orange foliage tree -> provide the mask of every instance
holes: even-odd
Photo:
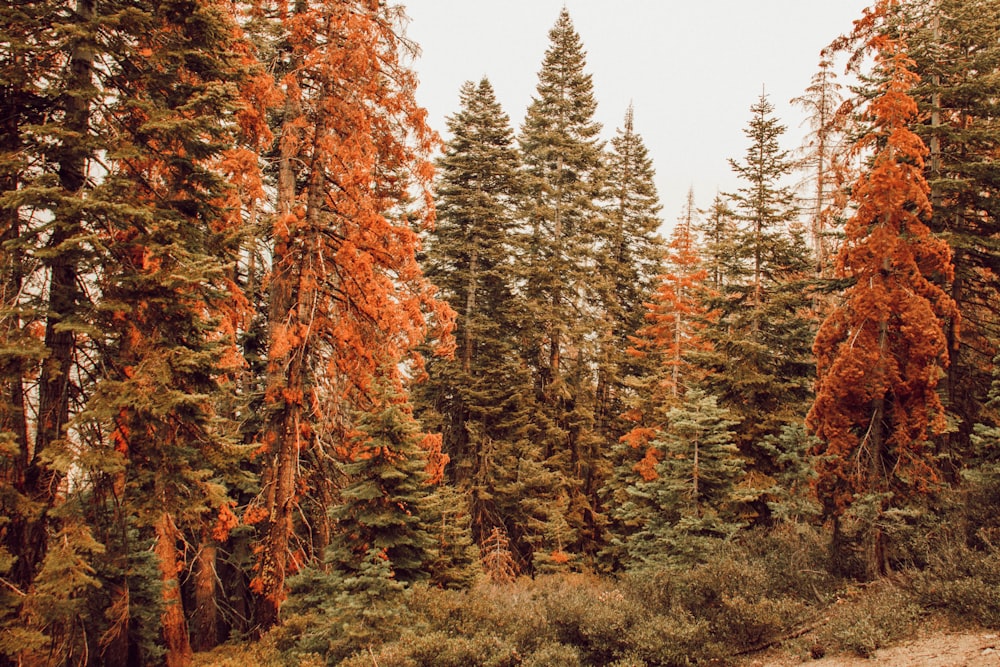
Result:
[[[672,233],[665,262],[666,272],[662,275],[652,302],[646,304],[645,325],[630,339],[634,346],[629,349],[629,355],[642,359],[651,372],[638,383],[636,400],[625,415],[626,419],[636,425],[621,439],[634,448],[643,448],[658,435],[665,422],[665,413],[676,405],[686,388],[698,381],[698,371],[688,360],[689,353],[706,348],[707,343],[699,336],[707,314],[703,300],[708,272],[702,266],[694,228],[695,210],[693,192],[689,192],[686,207]],[[658,457],[653,451],[647,451],[642,468],[644,476],[653,475],[652,468]]]
[[[943,409],[935,388],[949,359],[945,332],[948,320],[958,318],[955,304],[941,286],[952,278],[951,251],[945,242],[932,236],[926,224],[931,210],[923,169],[927,148],[909,127],[916,120],[917,106],[909,92],[918,78],[901,42],[879,28],[896,3],[882,0],[856,24],[854,36],[875,54],[877,72],[882,77],[879,93],[866,109],[871,128],[854,146],[854,154],[874,150],[873,160],[852,188],[857,212],[845,225],[845,241],[837,259],[837,274],[853,281],[842,301],[822,324],[814,346],[818,369],[817,395],[806,422],[819,438],[816,488],[827,515],[835,519],[835,549],[840,543],[840,519],[849,508],[867,496],[879,514],[931,489],[938,479],[927,438],[945,427]],[[877,576],[887,569],[886,536],[873,524],[866,532],[868,575]]]
[[[417,230],[432,219],[429,184],[433,171],[427,157],[437,141],[414,97],[416,76],[400,62],[407,44],[398,31],[398,10],[376,0],[316,0],[293,5],[278,1],[285,61],[280,79],[276,209],[273,221],[272,269],[269,278],[269,321],[266,393],[267,419],[262,435],[263,487],[260,502],[264,517],[253,589],[258,593],[257,622],[263,629],[275,624],[285,593],[285,575],[321,552],[330,536],[324,511],[333,495],[331,461],[352,457],[344,445],[354,411],[371,407],[372,378],[379,372],[394,374],[421,367],[413,349],[427,336],[428,317],[448,329],[452,311],[435,297],[416,262]],[[313,543],[295,544],[295,522],[301,498],[308,488],[318,508]],[[405,204],[415,192],[423,199],[413,221]]]

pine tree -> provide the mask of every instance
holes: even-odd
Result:
[[[81,241],[90,204],[83,194],[91,188],[86,179],[87,161],[95,151],[91,107],[96,94],[93,68],[95,31],[93,1],[82,0],[69,6],[43,2],[24,3],[2,10],[5,39],[3,94],[4,137],[3,194],[3,313],[4,361],[2,428],[10,435],[12,500],[8,515],[11,522],[3,538],[9,550],[18,552],[12,579],[24,590],[31,584],[45,556],[49,529],[59,530],[53,514],[62,478],[48,462],[54,444],[62,440],[72,413],[70,402],[78,379],[77,344],[85,302],[77,276],[87,251]],[[26,388],[28,377],[37,377],[37,392]]]
[[[108,431],[114,454],[126,463],[124,473],[114,481],[124,494],[115,520],[124,525],[131,520],[141,535],[153,537],[163,606],[159,626],[168,665],[187,665],[192,657],[181,590],[185,561],[178,545],[197,539],[231,501],[226,481],[218,476],[230,455],[229,424],[217,417],[215,404],[223,375],[233,370],[230,351],[235,341],[219,333],[220,322],[233,305],[233,293],[226,280],[226,264],[235,260],[238,224],[221,205],[230,190],[222,162],[235,144],[236,126],[226,120],[237,107],[235,84],[244,73],[244,64],[236,54],[236,27],[226,8],[214,1],[192,3],[162,2],[125,15],[124,22],[137,35],[135,47],[144,58],[124,63],[138,68],[119,83],[122,95],[114,106],[119,133],[107,145],[111,166],[96,195],[118,205],[103,221],[107,269],[97,279],[103,303],[95,322],[107,332],[104,364],[111,370],[97,385],[80,422]],[[107,556],[126,561],[130,554],[109,551]],[[129,599],[127,579],[120,595]]]
[[[710,207],[704,211],[700,223],[696,228],[701,238],[702,248],[701,252],[703,265],[707,273],[707,285],[710,290],[721,294],[724,285],[737,275],[738,256],[735,249],[737,238],[735,214],[726,198],[721,194],[716,194]]]
[[[713,349],[700,359],[707,372],[707,388],[740,419],[739,446],[748,463],[748,486],[759,494],[748,493],[749,511],[757,515],[759,521],[768,521],[766,490],[774,485],[774,475],[782,469],[772,450],[760,446],[765,436],[778,434],[784,426],[803,419],[811,389],[808,379],[813,365],[808,347],[813,333],[806,282],[810,266],[802,231],[794,223],[796,212],[792,190],[783,182],[793,168],[787,151],[781,149],[779,140],[785,129],[773,115],[773,107],[764,95],[750,108],[753,115],[745,133],[750,141],[744,160],[730,162],[743,185],[731,196],[737,224],[734,237],[712,249],[732,253],[718,258],[714,267],[722,283],[718,294],[707,303],[718,315],[706,326],[705,337]]]
[[[817,397],[808,417],[809,426],[823,442],[816,450],[819,477],[815,484],[826,515],[835,518],[835,548],[840,548],[839,520],[853,504],[873,502],[877,516],[932,488],[940,480],[927,439],[946,427],[942,406],[935,389],[948,357],[946,328],[950,319],[958,317],[955,305],[941,285],[952,278],[951,254],[946,242],[933,237],[926,223],[931,213],[930,190],[923,174],[927,148],[910,128],[919,113],[910,91],[917,80],[903,43],[879,29],[896,3],[883,1],[867,12],[854,31],[875,56],[876,72],[882,82],[866,113],[872,129],[856,143],[855,152],[873,149],[875,157],[851,190],[857,209],[845,228],[845,243],[838,256],[838,272],[852,281],[841,304],[824,322],[814,344],[818,367]],[[868,576],[880,576],[887,568],[886,537],[875,522],[866,529]]]
[[[427,235],[423,264],[426,274],[457,313],[456,326],[457,355],[454,359],[432,358],[427,363],[428,380],[415,388],[415,402],[427,427],[442,429],[444,451],[450,458],[448,477],[468,499],[471,525],[475,539],[481,542],[496,528],[512,521],[511,508],[520,498],[498,496],[496,458],[503,458],[516,441],[525,437],[530,417],[531,379],[517,356],[520,301],[515,297],[511,255],[515,252],[518,196],[521,190],[520,159],[513,145],[513,132],[488,80],[484,79],[477,84],[467,83],[461,89],[461,109],[447,121],[453,137],[446,143],[436,195],[437,217],[434,231]]]
[[[662,564],[688,565],[697,561],[705,551],[705,540],[728,538],[741,526],[735,515],[735,487],[742,477],[744,464],[736,444],[734,428],[737,424],[715,398],[696,388],[686,393],[680,404],[667,413],[667,424],[652,445],[660,451],[660,461],[655,466],[656,478],[636,482],[628,492],[633,498],[630,513],[638,513],[638,517],[629,517],[642,527],[626,541],[629,568],[646,567]]]
[[[32,120],[21,137],[32,164],[14,184],[7,248],[22,254],[35,275],[10,273],[32,283],[3,315],[37,341],[19,357],[23,376],[38,374],[38,388],[23,396],[35,415],[31,459],[24,431],[19,434],[21,491],[34,502],[31,514],[17,516],[18,578],[27,580],[20,621],[35,638],[17,649],[19,661],[57,664],[96,654],[109,666],[165,653],[170,664],[183,664],[190,653],[180,596],[177,539],[199,532],[227,498],[224,482],[211,479],[224,440],[213,411],[226,341],[213,318],[230,305],[222,268],[231,259],[230,222],[220,205],[228,190],[219,163],[234,141],[232,84],[240,78],[243,66],[231,56],[236,24],[215,2],[80,2],[68,4],[24,3],[17,17],[34,16],[30,40],[38,47],[22,118]]]
[[[526,180],[524,219],[527,228],[517,269],[526,301],[522,354],[533,374],[537,429],[536,442],[541,443],[544,465],[558,475],[553,508],[562,504],[567,514],[552,520],[569,527],[547,531],[562,536],[560,546],[546,542],[537,553],[581,546],[595,538],[597,511],[594,499],[586,496],[581,485],[595,475],[594,389],[589,368],[595,356],[588,334],[594,330],[592,276],[595,265],[594,251],[604,176],[600,125],[593,120],[596,107],[591,76],[585,72],[585,54],[567,10],[563,9],[549,34],[550,42],[539,75],[537,94],[529,106],[520,137]]]
[[[44,149],[36,142],[29,127],[40,124],[55,105],[43,82],[57,80],[58,49],[52,38],[54,8],[47,2],[28,2],[0,7],[0,36],[5,46],[0,56],[0,103],[3,121],[0,125],[0,351],[0,487],[2,491],[3,538],[0,554],[12,561],[4,568],[4,575],[20,593],[29,585],[44,553],[38,550],[39,542],[33,539],[35,548],[28,551],[26,533],[38,510],[31,497],[38,496],[36,485],[25,479],[31,465],[38,466],[31,458],[32,435],[29,420],[30,398],[26,380],[35,373],[46,351],[37,331],[45,314],[41,307],[34,307],[23,288],[32,277],[31,251],[37,242],[38,226],[32,223],[34,210],[45,207],[37,194],[30,198],[24,192],[47,174],[39,168]],[[20,602],[14,598],[2,607],[15,615]]]
[[[990,369],[1000,335],[997,286],[991,278],[1000,250],[996,243],[1000,195],[994,159],[1000,147],[1000,132],[995,107],[1000,85],[995,74],[1000,62],[998,39],[1000,4],[994,0],[938,0],[928,3],[903,2],[895,14],[900,19],[914,67],[921,77],[911,92],[926,120],[912,127],[930,149],[924,173],[931,188],[932,216],[927,222],[932,232],[946,240],[953,250],[954,277],[949,292],[963,314],[962,328],[948,328],[950,362],[943,385],[945,404],[955,427],[937,438],[944,473],[954,482],[969,445],[969,435],[986,403]]]
[[[347,483],[340,492],[341,501],[331,510],[336,527],[325,561],[332,566],[334,579],[345,582],[364,573],[364,564],[374,557],[384,561],[387,576],[397,582],[408,584],[428,576],[427,569],[434,557],[434,542],[422,517],[430,491],[427,472],[428,462],[427,453],[420,443],[423,438],[402,393],[402,387],[391,378],[378,378],[373,398],[376,404],[360,413],[352,442],[350,459],[339,468]]]
[[[451,309],[435,299],[416,262],[417,228],[429,221],[429,181],[433,172],[427,157],[436,140],[414,98],[415,76],[402,62],[406,43],[395,29],[396,8],[371,0],[300,2],[279,16],[280,98],[275,212],[272,219],[267,341],[266,419],[260,439],[263,473],[261,540],[253,586],[257,597],[256,622],[263,629],[276,623],[285,592],[285,575],[295,568],[296,511],[302,489],[311,486],[320,506],[333,494],[326,463],[339,452],[356,407],[371,404],[375,375],[401,373],[403,364],[419,369],[421,361],[414,353],[432,324],[441,324],[444,347]],[[305,544],[306,558],[315,559],[322,544]],[[415,214],[405,211],[412,195],[420,196]],[[326,525],[324,511],[313,511],[314,520]],[[316,535],[326,535],[330,526],[319,526]]]
[[[628,381],[633,394],[623,418],[633,426],[612,448],[613,472],[602,490],[610,516],[610,546],[602,552],[605,558],[621,560],[620,548],[634,529],[629,488],[642,480],[651,481],[657,477],[656,466],[662,458],[662,451],[653,445],[668,424],[667,412],[679,405],[686,391],[701,384],[703,377],[692,360],[692,354],[707,351],[700,334],[708,314],[703,310],[705,284],[708,274],[701,266],[694,230],[696,212],[692,190],[684,210],[673,230],[659,286],[651,301],[645,304],[645,325],[629,338],[632,344],[628,351],[636,360],[634,366],[639,372]]]
[[[629,392],[625,378],[638,372],[633,363],[634,357],[628,354],[630,339],[644,324],[644,309],[657,288],[665,250],[658,232],[661,223],[652,163],[641,137],[634,130],[634,113],[631,105],[626,113],[624,124],[611,141],[607,164],[607,201],[605,205],[607,221],[597,232],[597,267],[602,280],[600,302],[604,330],[600,334],[596,410],[596,429],[604,442],[615,442],[628,426],[621,420]]]

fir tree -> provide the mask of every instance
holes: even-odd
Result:
[[[999,64],[1000,3],[993,0],[938,0],[927,3],[903,2],[894,13],[907,40],[908,51],[921,78],[911,91],[925,120],[912,128],[928,147],[925,175],[931,188],[932,216],[927,222],[932,232],[947,241],[953,252],[955,276],[948,289],[963,315],[961,331],[955,322],[945,330],[949,339],[950,362],[942,388],[953,428],[937,438],[944,473],[957,482],[957,471],[962,467],[971,431],[988,399],[986,393],[1000,329],[997,285],[992,279],[1000,249],[997,244],[1000,192],[995,157],[1000,147],[1000,129],[995,108],[1000,85],[995,73]]]
[[[948,319],[957,317],[955,305],[941,285],[952,277],[951,254],[946,242],[933,237],[926,223],[931,213],[930,189],[922,173],[928,150],[910,128],[919,111],[910,91],[918,78],[901,42],[880,30],[895,4],[887,0],[879,3],[856,23],[855,33],[875,55],[876,71],[883,82],[866,110],[872,129],[855,144],[855,151],[874,150],[874,158],[851,190],[858,209],[845,228],[845,242],[838,257],[838,273],[853,280],[842,304],[824,321],[814,345],[818,366],[817,396],[807,421],[822,443],[819,447],[817,490],[827,516],[835,518],[834,549],[843,548],[839,519],[855,504],[874,504],[876,519],[917,495],[926,493],[940,480],[927,439],[945,428],[943,409],[935,389],[948,357],[946,329]],[[876,577],[887,569],[887,539],[876,520],[865,529],[867,575]]]
[[[26,296],[25,288],[33,274],[31,257],[39,231],[34,212],[46,208],[47,199],[33,186],[47,174],[37,166],[45,163],[43,149],[34,138],[30,126],[40,125],[55,104],[43,82],[57,80],[58,49],[52,37],[55,9],[49,2],[26,2],[0,7],[0,37],[5,45],[0,57],[0,107],[4,115],[0,128],[0,351],[0,486],[2,490],[3,540],[0,551],[6,563],[4,575],[20,593],[27,588],[44,554],[44,542],[25,535],[41,508],[31,500],[37,496],[37,463],[31,456],[30,398],[27,379],[35,374],[46,352],[37,332],[44,317],[44,309]],[[2,607],[15,616],[20,603],[15,597]],[[33,196],[26,196],[28,188],[35,191]]]
[[[483,541],[496,527],[513,521],[511,510],[520,496],[504,497],[498,493],[498,472],[495,462],[526,435],[530,418],[531,380],[517,356],[520,301],[515,297],[511,256],[516,250],[516,208],[521,188],[520,163],[507,117],[497,103],[492,86],[485,78],[477,84],[467,83],[461,89],[461,109],[447,121],[453,137],[446,143],[436,195],[437,219],[434,231],[428,234],[423,261],[426,274],[457,313],[456,328],[457,353],[455,359],[431,358],[427,364],[428,380],[415,388],[415,400],[428,427],[442,429],[444,451],[450,458],[447,477],[468,497],[471,526],[476,541]]]
[[[721,293],[724,285],[738,274],[736,268],[738,261],[736,250],[737,239],[735,213],[726,198],[721,194],[717,194],[709,208],[703,212],[700,222],[695,228],[700,235],[702,247],[701,252],[703,265],[707,273],[706,279],[708,288],[717,293]]]
[[[627,427],[621,420],[629,390],[625,385],[626,377],[638,373],[633,363],[634,357],[627,353],[631,338],[644,324],[644,309],[656,290],[662,268],[665,249],[658,232],[661,222],[659,215],[660,206],[655,186],[653,166],[641,137],[634,129],[634,114],[631,105],[626,113],[624,124],[611,141],[607,164],[607,201],[605,205],[607,220],[597,233],[597,267],[602,280],[600,302],[603,326],[599,348],[597,396],[595,413],[597,430],[603,441],[616,441]]]
[[[811,389],[808,379],[812,366],[809,346],[813,330],[806,287],[810,264],[802,231],[793,224],[796,214],[793,193],[783,182],[793,168],[787,152],[778,143],[785,129],[773,115],[773,107],[764,95],[751,108],[753,115],[745,133],[750,141],[744,160],[730,162],[743,185],[731,197],[738,226],[733,239],[717,248],[732,252],[718,268],[722,284],[718,293],[708,304],[717,314],[704,330],[713,350],[701,357],[708,373],[707,386],[740,420],[739,450],[747,457],[752,485],[760,494],[749,509],[765,522],[768,518],[765,490],[774,485],[773,475],[782,470],[772,452],[759,446],[765,436],[778,434],[784,426],[803,419]]]
[[[606,558],[621,559],[620,548],[634,529],[631,511],[620,508],[634,503],[627,489],[641,480],[650,481],[656,478],[656,465],[661,461],[662,451],[652,444],[668,424],[667,412],[678,406],[688,388],[697,387],[704,379],[692,360],[695,353],[705,351],[706,347],[700,333],[708,316],[703,307],[708,272],[702,268],[694,232],[696,214],[693,192],[689,192],[688,202],[672,233],[665,262],[665,273],[660,277],[659,286],[651,301],[645,304],[645,324],[630,339],[632,345],[627,352],[637,360],[632,364],[638,373],[628,379],[632,392],[624,418],[632,427],[612,448],[613,472],[602,490],[610,516],[610,546],[603,551]]]
[[[277,169],[267,312],[266,420],[260,438],[263,472],[261,540],[253,590],[258,594],[256,621],[262,629],[275,625],[285,593],[285,576],[295,568],[296,518],[303,488],[312,488],[318,510],[334,495],[327,463],[345,452],[342,443],[358,406],[374,405],[371,394],[377,374],[401,374],[404,363],[418,369],[422,362],[416,352],[432,325],[440,325],[445,354],[451,310],[435,298],[416,261],[417,227],[429,223],[431,163],[426,159],[436,140],[414,98],[415,76],[402,62],[406,43],[395,29],[396,8],[368,0],[300,2],[278,14],[276,51],[284,60],[281,65]],[[311,511],[321,537],[329,533],[325,511]],[[316,559],[323,543],[306,543],[306,558]],[[406,211],[413,195],[419,196],[415,211]]]
[[[421,444],[423,437],[398,386],[392,387],[392,378],[376,379],[375,405],[360,414],[351,446],[350,460],[339,467],[347,483],[340,492],[341,501],[331,509],[336,528],[325,560],[333,568],[333,576],[351,589],[350,579],[363,575],[372,558],[385,562],[385,576],[405,585],[428,576],[427,569],[434,557],[434,543],[423,516],[429,494],[427,453]]]
[[[535,399],[538,405],[535,415],[544,464],[559,476],[553,506],[564,505],[566,514],[552,520],[569,529],[553,528],[552,534],[564,535],[561,546],[549,543],[542,551],[575,547],[594,540],[597,520],[595,499],[586,495],[582,486],[596,474],[596,441],[593,431],[594,389],[589,368],[595,356],[588,334],[594,330],[592,278],[599,213],[598,205],[604,183],[602,145],[598,137],[601,127],[593,118],[596,107],[591,76],[585,72],[585,53],[568,13],[564,8],[549,34],[550,42],[540,71],[536,95],[529,106],[520,137],[526,182],[524,218],[527,228],[517,269],[526,301],[522,352],[533,373]]]
[[[631,503],[624,507],[626,519],[641,526],[626,542],[629,567],[647,567],[663,563],[690,564],[697,561],[705,549],[705,540],[728,538],[740,527],[735,510],[736,486],[743,474],[744,464],[736,444],[734,428],[737,424],[715,398],[693,388],[684,397],[681,403],[667,413],[667,425],[652,444],[660,453],[660,460],[655,467],[655,478],[636,482],[630,488]]]

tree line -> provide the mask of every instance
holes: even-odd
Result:
[[[996,116],[999,6],[996,0],[878,1],[822,53],[819,71],[801,98],[813,130],[801,156],[782,146],[784,129],[766,95],[751,104],[745,155],[730,161],[740,187],[699,210],[693,192],[666,240],[651,164],[630,107],[611,141],[604,142],[583,44],[566,8],[558,15],[523,124],[515,133],[488,79],[464,84],[441,151],[418,103],[401,8],[376,0],[73,0],[34,0],[2,8],[0,196],[0,491],[0,660],[5,664],[183,664],[228,638],[260,636],[297,608],[369,609],[368,602],[422,581],[447,588],[558,571],[615,572],[690,566],[740,531],[795,521],[830,525],[836,560],[858,577],[879,577],[895,565],[894,526],[934,512],[937,493],[975,476],[994,480],[999,417]],[[848,90],[837,83],[836,62],[857,74]]]

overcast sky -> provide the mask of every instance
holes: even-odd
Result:
[[[643,138],[655,165],[664,221],[670,226],[681,212],[689,186],[694,188],[697,206],[708,206],[718,190],[731,191],[738,185],[726,160],[743,156],[749,142],[743,132],[750,118],[749,108],[765,90],[776,109],[776,115],[788,127],[783,148],[796,149],[804,132],[802,110],[789,104],[792,98],[802,94],[816,71],[821,48],[849,29],[870,0],[549,0],[401,0],[410,19],[406,34],[422,48],[414,66],[420,77],[418,99],[428,110],[432,126],[446,137],[444,119],[458,111],[458,91],[463,82],[488,76],[517,133],[534,92],[549,33],[562,7],[566,6],[587,52],[587,71],[592,75],[598,105],[597,120],[604,125],[603,138],[610,139],[621,125],[630,100],[635,107],[635,129]]]

